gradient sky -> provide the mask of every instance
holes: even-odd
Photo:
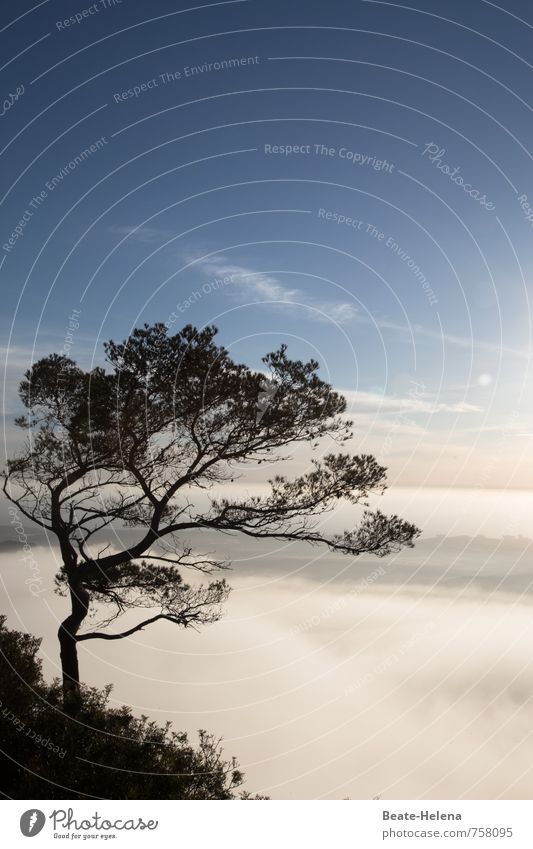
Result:
[[[279,798],[531,798],[531,542],[508,538],[531,534],[533,403],[530,389],[533,168],[530,150],[533,8],[524,0],[415,1],[418,7],[377,0],[234,0],[193,7],[172,1],[24,0],[2,6],[0,254],[2,351],[5,355],[4,449],[11,453],[16,445],[17,383],[32,360],[68,346],[83,367],[102,362],[102,341],[123,339],[142,322],[215,324],[235,357],[260,369],[262,355],[286,341],[293,356],[318,359],[322,374],[347,396],[356,431],[349,449],[374,453],[388,469],[392,487],[379,505],[421,526],[425,539],[412,551],[371,563],[292,545],[253,546],[223,535],[212,543],[216,556],[234,560],[226,618],[201,632],[178,632],[168,622],[111,645],[82,645],[82,678],[92,684],[116,683],[113,699],[192,732],[203,726],[225,737],[226,752],[240,757],[251,787]],[[17,554],[21,542],[3,504],[0,509],[2,582],[10,626],[41,634],[46,676],[58,674],[57,626],[66,606],[52,591],[58,549],[28,531],[43,587],[37,599],[27,590],[28,567]],[[337,531],[354,519],[345,505],[326,518],[328,530]],[[245,485],[260,492],[272,470],[250,469]],[[300,448],[283,473],[305,470],[309,456]],[[381,564],[384,571],[364,589],[357,584]]]
[[[2,328],[7,357],[6,424],[17,408],[15,385],[31,357],[62,349],[72,309],[81,310],[71,355],[87,366],[101,359],[101,340],[126,337],[135,324],[160,320],[173,325],[215,323],[236,357],[259,367],[261,355],[286,340],[293,355],[318,357],[325,375],[348,395],[357,426],[356,447],[374,451],[390,468],[393,483],[409,486],[529,487],[533,471],[528,455],[533,407],[529,388],[531,227],[521,196],[533,206],[532,163],[529,151],[532,23],[525,2],[426,2],[418,8],[383,2],[288,3],[252,0],[193,7],[159,0],[148,5],[125,0],[109,6],[49,1],[3,11],[3,96],[25,87],[2,120]],[[428,155],[437,148],[440,160],[485,198],[486,207],[449,178]],[[185,68],[247,56],[250,62],[239,67],[187,75]],[[303,145],[303,154],[265,153],[265,145]],[[72,169],[68,164],[98,139],[101,147]],[[7,241],[27,209],[32,213],[13,245]],[[327,212],[361,222],[355,227],[324,216]],[[66,27],[61,21],[85,9],[86,16]],[[63,178],[50,192],[45,185],[63,170]],[[123,93],[145,83],[145,90],[129,98]],[[47,192],[39,207],[31,207],[32,197]],[[314,152],[322,144],[332,155]],[[223,286],[213,281],[233,275]]]

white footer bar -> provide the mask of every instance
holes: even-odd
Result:
[[[372,800],[322,801],[45,801],[4,801],[0,807],[1,843],[8,848],[23,846],[45,847],[75,844],[124,847],[184,847],[198,849],[280,849],[292,846],[307,849],[342,848],[404,847],[423,849],[427,847],[504,847],[510,849],[533,849],[533,803],[529,801],[437,801],[425,802]]]

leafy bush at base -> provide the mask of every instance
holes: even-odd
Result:
[[[19,799],[82,799],[86,798],[117,799],[240,799],[237,790],[244,779],[234,760],[224,760],[219,741],[205,731],[200,731],[198,747],[193,747],[185,734],[172,731],[170,723],[161,726],[145,717],[135,718],[128,707],[112,708],[108,705],[111,689],[83,688],[84,709],[76,719],[65,715],[61,708],[61,688],[59,682],[48,685],[43,679],[40,661],[37,656],[40,639],[5,627],[5,617],[0,617],[0,791],[5,797]]]

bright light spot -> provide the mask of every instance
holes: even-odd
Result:
[[[478,378],[478,385],[483,387],[488,386],[492,383],[492,376],[489,374],[483,373],[485,374],[480,374]]]

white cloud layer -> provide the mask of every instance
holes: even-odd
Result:
[[[390,564],[375,560],[347,570],[341,580],[332,581],[328,570],[305,577],[305,571],[291,577],[263,569],[267,561],[237,562],[229,582],[235,587],[224,620],[195,634],[163,623],[118,643],[92,642],[79,647],[83,678],[93,684],[115,683],[114,698],[162,721],[170,718],[177,729],[193,731],[201,727],[224,736],[225,752],[237,755],[247,775],[249,788],[280,798],[369,798],[379,794],[387,798],[529,798],[531,790],[531,686],[533,622],[531,595],[496,591],[497,574],[485,590],[467,584],[461,558],[449,564],[457,584],[430,581],[415,585],[404,583],[410,555],[395,582]],[[5,586],[11,608],[9,624],[42,635],[48,676],[57,672],[57,619],[65,613],[64,602],[47,591],[39,598],[30,597],[14,552],[2,558]],[[34,550],[48,586],[54,567],[51,552]],[[272,565],[299,565],[288,550],[271,555]],[[501,560],[502,573],[510,565]]]

